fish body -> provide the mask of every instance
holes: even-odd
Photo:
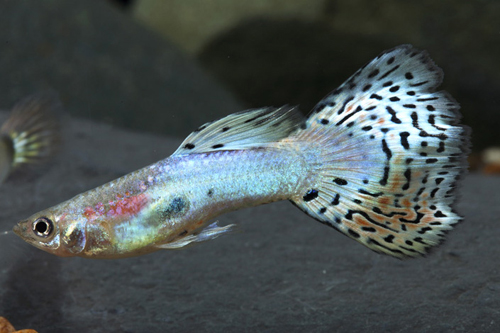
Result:
[[[87,257],[111,258],[148,253],[162,248],[174,248],[187,244],[184,236],[194,233],[212,218],[229,211],[285,199],[298,193],[298,187],[306,181],[306,164],[304,160],[296,158],[296,154],[280,149],[250,149],[238,151],[221,151],[188,155],[173,156],[84,193],[45,212],[43,216],[55,222],[55,233],[61,231],[61,238],[55,238],[53,244],[55,253],[61,256],[81,255]],[[23,230],[24,234],[31,230]]]
[[[0,184],[4,181],[13,170],[23,165],[38,164],[45,161],[57,151],[59,144],[59,123],[57,119],[57,114],[61,108],[61,104],[55,94],[49,93],[39,93],[27,97],[15,104],[8,119],[2,125],[0,129]]]
[[[36,214],[18,223],[13,231],[35,247],[60,256],[77,256],[93,258],[118,258],[139,255],[163,249],[180,248],[191,243],[211,239],[230,230],[231,225],[222,227],[209,223],[210,219],[226,212],[281,200],[288,200],[314,218],[356,240],[375,251],[401,258],[419,256],[441,241],[444,235],[461,218],[452,210],[455,183],[465,170],[469,131],[458,123],[458,104],[444,92],[433,92],[442,80],[442,72],[425,53],[406,45],[385,52],[361,69],[319,103],[305,122],[295,108],[265,108],[240,112],[202,126],[187,137],[172,156]]]

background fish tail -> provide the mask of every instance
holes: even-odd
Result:
[[[306,123],[305,128],[296,132],[296,139],[308,143],[310,148],[319,151],[319,159],[314,167],[316,176],[310,188],[291,200],[300,208],[313,217],[376,251],[399,257],[416,256],[426,253],[428,249],[442,241],[445,232],[451,229],[461,218],[451,209],[456,197],[454,191],[457,181],[466,168],[466,158],[469,143],[468,130],[459,125],[459,106],[446,92],[433,92],[441,82],[443,74],[426,53],[415,49],[408,44],[385,52],[359,70],[341,86],[323,99],[315,108]]]
[[[58,147],[59,141],[59,124],[57,120],[58,114],[62,108],[59,99],[55,93],[38,93],[23,99],[14,106],[8,120],[4,123],[0,129],[0,133],[2,138],[2,143],[11,153],[11,167],[14,168],[22,164],[42,162],[54,154]]]

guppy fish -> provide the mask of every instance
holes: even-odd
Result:
[[[281,200],[288,200],[312,217],[354,239],[375,251],[401,258],[419,256],[438,243],[460,218],[453,210],[455,184],[465,170],[468,145],[468,130],[459,125],[458,105],[446,92],[433,92],[442,81],[443,73],[425,53],[406,44],[383,53],[359,70],[337,89],[321,100],[305,122],[294,107],[266,108],[243,111],[204,125],[193,132],[170,157],[84,193],[58,205],[35,214],[14,226],[14,232],[27,242],[45,251],[61,256],[76,256],[94,258],[117,258],[141,255],[161,249],[180,248],[190,243],[208,240],[228,231],[232,226],[207,225],[207,221],[225,212]]]
[[[58,147],[59,143],[59,124],[56,118],[56,114],[61,107],[60,103],[55,94],[49,93],[40,93],[25,98],[14,105],[9,118],[5,121],[0,129],[0,184],[4,181],[13,170],[23,165],[32,164],[37,164],[45,161],[54,154]]]

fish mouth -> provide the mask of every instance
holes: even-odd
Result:
[[[12,230],[16,235],[22,238],[23,238],[22,235],[22,229],[19,224],[18,224],[14,225],[14,226]]]
[[[26,241],[28,241],[29,237],[26,234],[26,225],[28,221],[24,220],[19,222],[15,225],[14,226],[12,230],[14,233],[22,239]]]

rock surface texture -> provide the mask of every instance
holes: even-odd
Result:
[[[96,261],[77,258],[59,258],[31,247],[12,234],[0,236],[0,315],[7,317],[15,327],[29,327],[41,332],[66,332],[77,329],[82,332],[188,332],[199,331],[220,332],[351,332],[355,331],[392,332],[438,332],[446,331],[493,332],[500,329],[498,314],[500,307],[499,230],[498,225],[500,179],[472,174],[465,179],[457,208],[466,218],[448,235],[447,241],[426,258],[402,261],[377,254],[310,218],[286,201],[235,212],[219,217],[220,224],[236,223],[240,231],[181,250],[165,251],[129,259]],[[146,134],[138,134],[83,120],[67,120],[65,148],[51,164],[37,172],[18,172],[0,187],[0,231],[8,230],[20,219],[166,156],[175,150],[180,141]]]

